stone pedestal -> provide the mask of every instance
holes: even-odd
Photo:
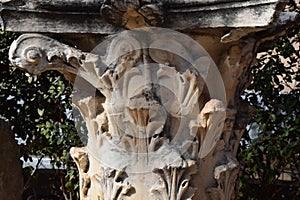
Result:
[[[87,0],[81,3],[77,0],[59,1],[47,1],[39,0],[16,6],[16,1],[3,4],[1,12],[4,26],[7,30],[26,32],[45,32],[52,37],[36,34],[24,34],[13,43],[10,52],[10,59],[13,64],[35,75],[46,70],[58,70],[73,83],[76,90],[73,100],[84,118],[88,131],[87,147],[73,147],[70,153],[79,167],[81,199],[169,199],[173,200],[186,199],[232,199],[236,198],[239,169],[239,163],[236,156],[239,143],[249,118],[251,110],[248,105],[241,100],[240,95],[250,81],[250,67],[261,44],[272,40],[283,32],[290,21],[298,20],[298,15],[280,13],[284,5],[282,1],[272,0],[248,1],[243,2],[218,0],[172,1],[97,1]],[[71,42],[76,49],[51,38],[58,38],[62,41]],[[164,27],[166,29],[152,28],[156,26]]]

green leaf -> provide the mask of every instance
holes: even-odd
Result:
[[[276,115],[275,114],[271,114],[270,117],[271,120],[274,121],[276,120]]]
[[[31,75],[29,78],[28,76],[28,83],[30,84],[32,82],[33,78]]]
[[[38,107],[37,111],[39,115],[39,116],[43,116],[44,114],[44,109],[39,109]]]
[[[48,120],[46,123],[46,127],[49,128],[51,127],[51,124]]]

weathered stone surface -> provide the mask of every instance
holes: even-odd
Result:
[[[0,158],[1,162],[0,167],[0,200],[8,200],[6,199],[14,200],[18,200],[22,199],[23,187],[23,182],[22,167],[20,159],[19,149],[16,143],[10,130],[10,127],[7,122],[4,122],[4,120],[0,120]]]
[[[86,147],[72,149],[71,153],[80,171],[80,181],[81,199],[155,199],[168,200],[191,199],[195,200],[216,199],[227,200],[236,198],[239,165],[236,156],[240,140],[250,116],[251,108],[240,99],[241,93],[251,81],[250,68],[260,45],[271,41],[285,32],[287,24],[300,19],[299,14],[280,14],[284,2],[277,0],[240,1],[211,0],[178,1],[116,1],[86,0],[81,3],[76,0],[66,0],[65,4],[59,1],[29,1],[24,5],[17,0],[4,3],[1,11],[4,27],[8,30],[31,32],[65,33],[51,36],[73,40],[73,44],[87,52],[69,46],[51,38],[37,34],[25,34],[13,43],[10,52],[10,59],[13,64],[35,75],[46,70],[58,70],[77,87],[78,91],[74,96],[73,101],[79,109],[86,123],[88,131],[88,142]],[[99,50],[95,41],[103,41],[104,35],[118,32],[125,28],[130,29],[142,26],[144,28],[108,37]],[[148,28],[152,26],[160,26],[182,31],[194,39],[192,40],[182,34]],[[74,36],[66,33],[90,33],[85,35]],[[27,28],[22,22],[30,24]],[[34,17],[32,22],[27,16]],[[198,43],[206,50],[199,48]],[[88,52],[95,47],[96,51]],[[89,22],[88,18],[96,20]],[[72,19],[75,14],[78,18]]]
[[[208,0],[204,1],[200,0],[184,1],[179,0],[175,1],[166,0],[158,1],[139,1],[131,0],[123,2],[124,1],[111,0],[107,1],[101,0],[72,0],[60,1],[32,0],[28,1],[16,0],[10,1],[2,0],[1,9],[2,29],[21,32],[33,32],[70,33],[79,33],[112,34],[121,30],[106,22],[109,22],[120,27],[130,28],[135,28],[145,26],[160,26],[177,30],[194,30],[204,28],[243,28],[252,27],[251,32],[257,31],[254,27],[268,27],[278,16],[276,10],[282,9],[283,1],[273,0],[251,0],[241,1],[231,0],[227,1],[223,0]]]
[[[112,37],[106,42],[105,51],[101,55],[83,52],[47,37],[36,34],[25,34],[13,43],[10,52],[10,58],[13,64],[35,74],[48,70],[59,70],[76,86],[80,86],[79,91],[74,97],[73,101],[80,110],[86,122],[88,130],[88,145],[83,148],[73,148],[71,152],[80,172],[81,199],[195,199],[231,199],[235,196],[239,165],[235,157],[240,140],[249,117],[248,108],[239,97],[243,87],[250,81],[247,72],[255,55],[256,40],[250,37],[237,42],[225,43],[220,42],[221,35],[194,35],[194,39],[205,47],[212,56],[211,61],[205,51],[196,51],[195,42],[180,39],[179,35],[174,36],[178,41],[171,40],[171,35],[165,37],[161,34],[153,35],[145,29],[141,29],[142,34],[124,35]],[[100,92],[105,96],[96,96],[96,90]],[[80,81],[79,77],[86,80],[89,84]],[[213,59],[217,64],[214,69]],[[186,60],[181,60],[183,56]]]

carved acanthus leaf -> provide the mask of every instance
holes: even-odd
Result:
[[[232,153],[228,151],[229,152],[225,152],[225,157],[226,163],[221,165],[216,166],[214,170],[214,178],[219,181],[220,181],[221,176],[224,172],[232,170],[239,167],[239,163],[235,157]]]
[[[190,184],[191,176],[195,174],[196,174],[197,170],[196,163],[192,162],[194,161],[189,161],[188,166],[180,168],[174,168],[170,166],[165,166],[164,168],[160,169],[154,169],[153,172],[159,176],[162,182],[159,184],[155,185],[151,188],[151,192],[155,195],[155,199],[165,200],[169,199],[170,200],[191,200],[194,195],[195,188],[193,188]]]
[[[224,126],[224,121],[226,116],[225,107],[222,102],[222,101],[216,99],[212,99],[206,103],[204,107],[201,111],[197,119],[196,125],[197,124],[204,131],[200,131],[201,136],[200,134],[199,138],[200,140],[200,145],[199,158],[203,158],[209,154],[218,142],[223,130]],[[191,120],[190,127],[193,127],[195,122]]]
[[[107,199],[122,200],[129,196],[130,196],[130,191],[134,191],[135,190],[133,186],[129,184],[127,180],[128,176],[125,171],[112,169],[108,168],[104,168],[103,170],[104,174],[100,175],[94,175],[91,179],[95,182],[93,183],[98,183],[96,187],[99,187],[97,191],[98,193],[97,195],[98,199],[105,200]]]
[[[234,187],[230,187],[235,184],[238,176],[239,163],[235,157],[230,151],[224,153],[224,155],[226,162],[227,163],[219,165],[214,168],[214,177],[216,180],[218,184],[218,186],[209,188],[207,190],[209,197],[209,199],[221,199],[221,200],[225,199],[229,199],[237,194]]]
[[[80,196],[83,198],[87,196],[88,191],[90,188],[91,181],[89,176],[87,172],[88,172],[89,168],[89,164],[88,152],[86,147],[72,147],[70,151],[70,153],[76,164],[79,170],[80,174]]]

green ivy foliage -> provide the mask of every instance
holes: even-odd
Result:
[[[0,90],[0,115],[10,122],[14,134],[19,143],[21,154],[25,161],[32,160],[32,156],[43,157],[49,157],[53,166],[60,167],[66,169],[66,174],[62,181],[61,192],[72,196],[76,196],[77,189],[78,185],[77,169],[69,153],[71,146],[82,146],[80,139],[73,122],[71,100],[72,88],[69,82],[67,82],[61,74],[53,71],[46,72],[36,76],[31,76],[23,71],[10,65],[8,58],[8,52],[10,45],[16,37],[16,34],[0,31]]]
[[[263,53],[258,59],[258,64],[252,68],[253,80],[248,90],[243,96],[258,110],[250,123],[249,127],[242,140],[239,157],[243,164],[240,187],[240,199],[300,199],[300,69],[299,71],[300,57],[299,45],[300,43],[300,30],[297,29],[280,38],[273,49]],[[286,172],[289,176],[289,181],[283,181],[280,176]],[[252,133],[258,134],[253,138],[248,135]]]

